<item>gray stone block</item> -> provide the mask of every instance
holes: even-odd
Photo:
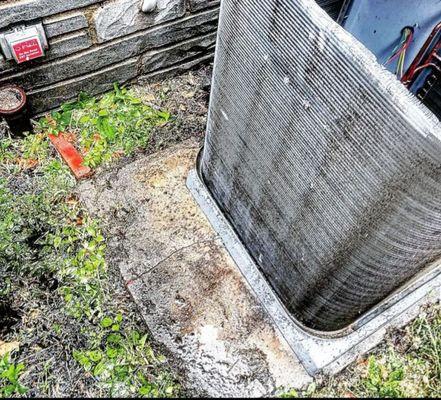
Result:
[[[79,93],[83,91],[93,95],[100,94],[112,89],[114,81],[122,84],[135,78],[138,73],[137,68],[137,64],[138,58],[133,58],[119,64],[85,76],[78,78],[71,79],[48,87],[32,91],[28,95],[30,108],[33,115],[38,114],[57,107],[66,102],[76,98]]]
[[[191,11],[195,11],[215,6],[220,4],[220,0],[190,0],[189,6]]]
[[[66,102],[76,98],[80,92],[86,92],[92,95],[97,95],[112,89],[114,83],[124,84],[136,78],[139,74],[138,67],[138,58],[136,57],[122,63],[88,75],[55,84],[48,87],[29,92],[28,94],[30,109],[33,115],[40,114],[49,110],[57,108]],[[138,80],[141,82],[148,82],[155,81],[179,74],[203,64],[209,63],[213,60],[214,51],[201,57],[144,75]]]
[[[146,32],[141,32],[108,44],[87,50],[72,56],[68,57],[11,75],[0,74],[0,84],[12,81],[22,86],[27,90],[37,88],[90,73],[146,52],[147,50],[169,45],[179,40],[184,40],[194,36],[214,31],[217,27],[218,9],[201,13],[152,29]]]
[[[182,17],[185,13],[185,0],[158,0],[158,4],[156,10],[150,13],[143,13],[140,8],[140,0],[118,0],[101,7],[95,14],[94,20],[98,41],[103,42],[117,38],[168,21]]]
[[[60,16],[55,16],[43,19],[43,21],[47,37],[50,38],[82,29],[88,27],[88,23],[85,15],[81,12],[72,12],[74,13],[64,14]]]
[[[33,20],[51,15],[56,14],[86,6],[98,3],[101,1],[99,0],[27,0],[19,2],[7,3],[0,6],[0,29],[6,27],[11,24],[26,21]]]
[[[158,80],[178,75],[202,65],[208,64],[212,62],[214,58],[214,51],[199,58],[194,59],[163,69],[155,71],[151,73],[139,76],[138,81],[141,84],[145,84],[149,82],[154,82]]]
[[[80,31],[65,36],[59,37],[50,41],[50,48],[47,54],[46,60],[51,60],[56,58],[60,58],[86,49],[92,46],[92,41],[87,31]]]
[[[163,68],[171,66],[178,63],[182,63],[191,58],[199,57],[214,51],[214,48],[216,40],[216,33],[211,33],[205,36],[192,39],[162,50],[150,52],[142,56],[141,61],[141,72],[144,74]]]

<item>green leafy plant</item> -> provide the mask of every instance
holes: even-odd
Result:
[[[294,389],[290,389],[290,390],[282,392],[279,397],[282,398],[298,398],[299,396],[298,392]]]
[[[107,315],[100,321],[101,329],[90,343],[90,347],[86,350],[75,350],[73,354],[75,359],[86,371],[91,373],[111,395],[121,395],[121,388],[126,388],[132,393],[137,393],[142,396],[167,397],[175,395],[178,391],[179,387],[175,385],[170,376],[166,373],[159,374],[154,379],[148,378],[150,369],[157,368],[166,360],[161,356],[156,355],[148,343],[146,334],[142,335],[136,330],[125,330],[121,325],[124,319],[120,313],[113,318]]]
[[[368,369],[367,378],[362,383],[367,393],[374,397],[403,397],[404,395],[401,385],[404,375],[403,365],[392,357],[384,364],[379,363],[375,356],[370,356],[368,362]]]
[[[15,394],[19,394],[21,395],[26,393],[28,389],[20,383],[20,375],[25,371],[25,367],[23,363],[16,364],[11,361],[9,353],[0,358],[0,395],[3,397],[9,397]]]
[[[40,129],[56,134],[67,131],[73,134],[77,143],[85,157],[85,164],[94,167],[110,161],[115,158],[132,153],[136,149],[143,149],[148,145],[152,128],[167,123],[170,118],[170,113],[145,105],[125,88],[120,88],[115,84],[114,91],[105,95],[99,100],[86,94],[81,94],[77,102],[66,104],[58,111],[40,121]]]

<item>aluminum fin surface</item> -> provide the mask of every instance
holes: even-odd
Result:
[[[207,186],[272,287],[293,316],[307,326],[318,330],[331,331],[345,327],[419,272],[429,263],[441,256],[441,129],[439,121],[388,72],[378,64],[372,54],[338,25],[313,0],[223,0],[206,141],[201,161],[201,171]]]

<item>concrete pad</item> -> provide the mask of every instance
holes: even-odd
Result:
[[[79,194],[93,215],[101,219],[108,237],[109,261],[117,264],[155,340],[164,345],[181,366],[185,374],[187,387],[196,395],[249,397],[273,395],[279,387],[305,388],[311,379],[252,291],[210,224],[186,187],[186,177],[193,167],[199,149],[196,142],[189,141],[160,153],[138,159],[113,171],[106,172],[80,185]]]
[[[388,329],[401,327],[417,316],[421,306],[431,302],[435,303],[441,299],[441,260],[434,262],[405,285],[394,292],[346,328],[332,332],[322,332],[306,328],[299,322],[292,318],[275,293],[255,262],[242,243],[232,227],[215,202],[195,168],[190,173],[187,180],[187,185],[196,200],[214,228],[221,238],[225,246],[251,287],[256,296],[272,318],[277,328],[295,353],[307,371],[313,376],[319,372],[331,375],[336,373],[381,342],[386,334]]]

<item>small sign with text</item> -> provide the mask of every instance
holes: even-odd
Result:
[[[21,63],[35,59],[43,56],[44,54],[39,38],[35,37],[36,38],[30,38],[22,42],[17,42],[12,45],[13,53],[14,51],[15,58],[18,63]]]

